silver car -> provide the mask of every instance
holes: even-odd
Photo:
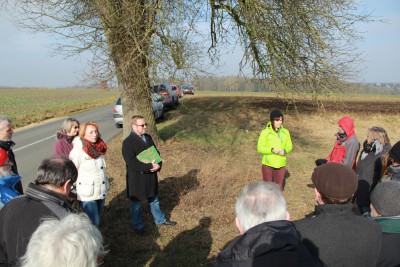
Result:
[[[162,119],[164,116],[164,106],[162,102],[162,99],[159,99],[156,95],[152,94],[151,93],[152,100],[152,104],[155,120]],[[122,128],[123,124],[123,115],[121,102],[121,98],[118,98],[113,110],[113,114],[114,122],[117,128]]]

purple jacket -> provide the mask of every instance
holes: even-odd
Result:
[[[68,158],[69,156],[69,154],[73,147],[72,142],[75,137],[76,136],[69,136],[66,134],[61,132],[57,132],[56,135],[57,140],[54,146],[53,152],[53,156],[56,157],[63,157]]]

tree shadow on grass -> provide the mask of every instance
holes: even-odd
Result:
[[[199,225],[192,229],[181,233],[164,248],[156,257],[150,267],[186,266],[211,266],[211,261],[207,259],[207,257],[211,249],[212,239],[209,229],[211,222],[211,217],[204,217],[199,221]]]
[[[153,258],[161,252],[160,248],[156,241],[160,235],[158,228],[154,223],[149,206],[146,202],[143,203],[142,216],[143,221],[147,235],[142,237],[135,234],[131,226],[129,209],[130,207],[130,201],[127,197],[126,190],[123,190],[106,205],[103,211],[102,218],[102,223],[100,229],[109,253],[106,257],[106,261],[103,266],[109,267],[122,266],[144,266]],[[160,206],[168,219],[175,206],[179,204],[180,198],[187,193],[195,189],[199,184],[197,179],[198,169],[193,169],[181,177],[168,177],[159,182]]]

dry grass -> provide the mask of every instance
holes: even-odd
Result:
[[[163,168],[159,176],[160,198],[161,207],[169,218],[178,222],[176,227],[155,227],[148,208],[143,208],[145,227],[151,234],[143,238],[136,236],[130,227],[129,204],[125,194],[125,168],[121,153],[121,135],[109,144],[108,159],[108,170],[112,183],[103,217],[103,223],[101,230],[110,249],[109,255],[106,259],[106,266],[211,266],[211,261],[225,244],[238,234],[234,224],[234,205],[236,197],[245,183],[261,180],[261,156],[255,151],[259,134],[267,122],[271,110],[277,108],[285,111],[285,126],[290,130],[294,145],[294,150],[288,157],[288,169],[291,175],[286,181],[284,194],[293,220],[301,218],[314,209],[313,190],[309,185],[315,159],[326,156],[332,147],[334,139],[333,134],[337,130],[336,121],[342,116],[346,115],[356,118],[356,132],[360,141],[364,140],[367,127],[377,125],[386,128],[393,143],[400,139],[399,118],[400,108],[391,101],[385,102],[375,102],[368,107],[364,101],[358,100],[341,106],[326,104],[327,112],[321,115],[309,101],[299,102],[302,109],[301,116],[289,115],[294,114],[281,100],[270,97],[225,97],[219,96],[207,97],[197,96],[185,97],[180,109],[166,113],[166,120],[157,125],[160,135],[165,142],[158,146],[164,159]]]

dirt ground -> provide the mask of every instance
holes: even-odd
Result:
[[[328,153],[332,146],[331,138],[337,128],[336,121],[342,116],[347,115],[356,118],[360,141],[364,140],[364,130],[372,124],[378,124],[389,128],[394,144],[400,137],[400,133],[397,127],[399,122],[400,106],[396,99],[353,99],[339,103],[329,101],[324,103],[324,111],[318,110],[318,106],[309,100],[296,100],[296,108],[279,99],[271,97],[233,97],[227,96],[205,97],[197,96],[186,96],[178,110],[167,112],[165,120],[159,124],[159,133],[164,142],[158,146],[164,159],[163,168],[159,176],[160,204],[167,217],[178,222],[176,227],[155,227],[149,209],[145,205],[143,210],[145,226],[149,233],[147,237],[138,237],[131,228],[129,214],[129,201],[126,197],[125,186],[125,165],[121,155],[121,135],[108,144],[107,161],[107,170],[110,177],[111,186],[103,216],[101,229],[110,250],[105,266],[211,266],[214,258],[227,243],[238,234],[233,222],[235,217],[234,210],[235,198],[245,183],[260,179],[260,156],[255,149],[260,130],[264,127],[272,109],[281,109],[285,115],[285,126],[290,130],[295,150],[288,156],[290,176],[287,180],[284,194],[293,219],[297,219],[312,211],[314,205],[313,190],[310,186],[310,175],[314,167],[314,160],[322,155]]]

